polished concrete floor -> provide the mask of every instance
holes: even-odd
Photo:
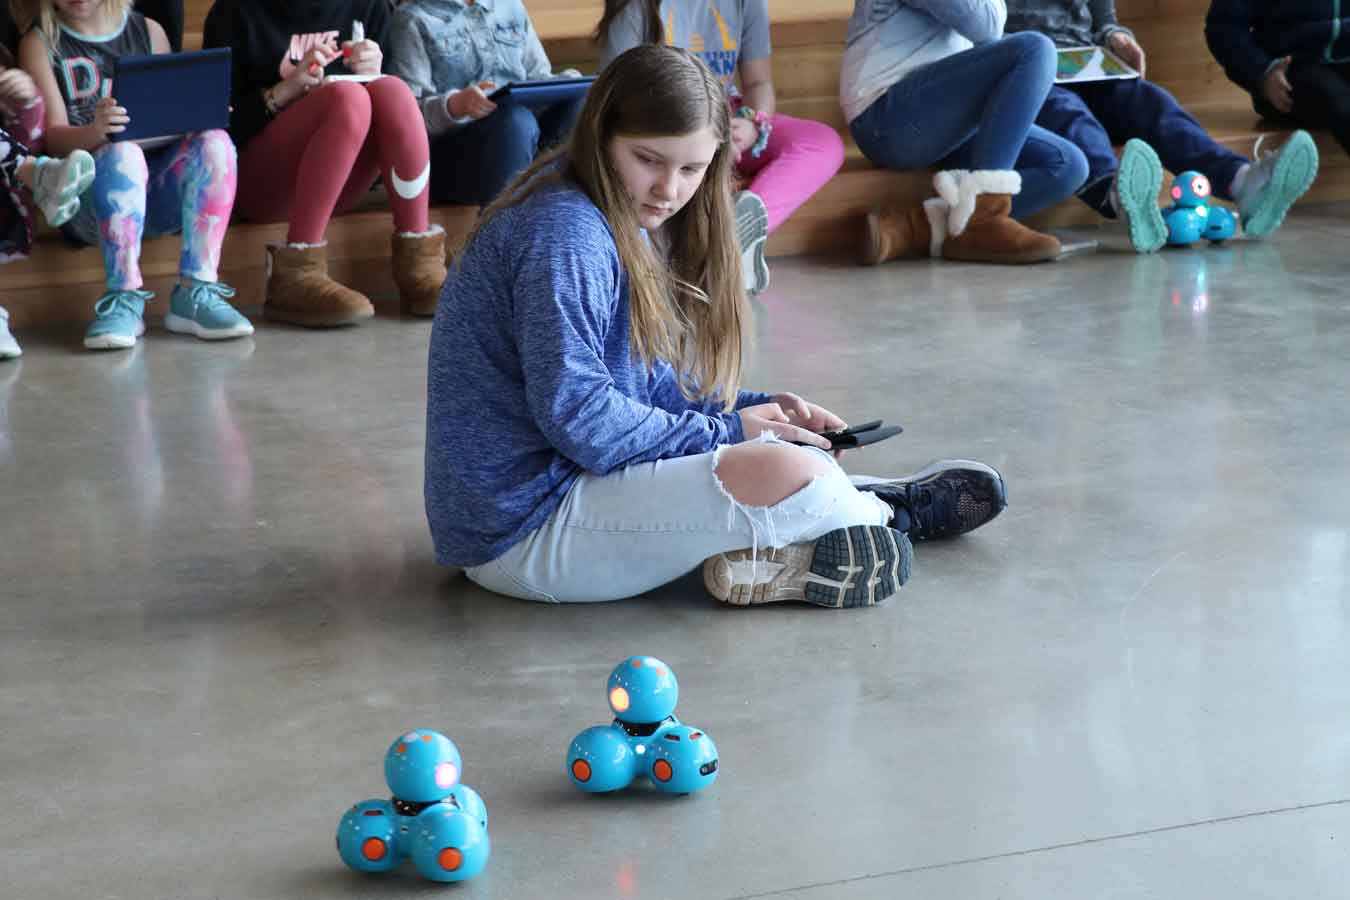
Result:
[[[1012,506],[993,525],[961,540],[918,547],[915,578],[892,602],[868,611],[718,607],[692,578],[627,603],[559,608],[493,597],[434,564],[421,501],[426,323],[383,317],[357,329],[321,334],[264,325],[252,340],[209,346],[154,329],[134,353],[93,355],[78,349],[78,328],[25,334],[22,365],[0,363],[0,861],[1,895],[18,898],[540,897],[863,898],[1344,898],[1350,890],[1350,327],[1350,206],[1303,210],[1273,241],[1142,257],[1107,250],[1044,267],[1009,270],[917,262],[861,271],[833,261],[782,261],[757,313],[756,385],[800,391],[850,418],[883,417],[905,424],[905,435],[847,459],[853,471],[898,474],[944,454],[980,457],[1006,472]],[[463,750],[465,778],[489,803],[495,856],[477,881],[441,890],[411,874],[361,877],[342,868],[332,846],[336,821],[349,803],[384,793],[381,758],[391,739],[413,726],[444,730]],[[635,652],[663,657],[681,677],[681,716],[717,739],[723,770],[711,789],[688,798],[581,795],[563,778],[563,754],[573,733],[605,718],[604,680],[612,664]]]

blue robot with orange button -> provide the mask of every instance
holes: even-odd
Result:
[[[1218,243],[1233,237],[1237,229],[1237,217],[1226,208],[1209,202],[1212,191],[1210,181],[1199,172],[1186,171],[1176,177],[1170,191],[1174,202],[1161,211],[1168,233],[1167,243],[1172,246],[1186,246],[1202,239]]]
[[[390,747],[385,757],[385,777],[392,799],[370,799],[354,805],[341,819],[336,838],[339,855],[348,866],[361,872],[382,872],[392,869],[403,859],[410,858],[421,876],[437,882],[464,881],[480,873],[490,858],[491,845],[487,829],[488,812],[478,793],[459,781],[463,765],[458,749],[446,736],[432,730],[417,729],[400,736]]]
[[[580,733],[569,745],[565,770],[574,784],[585,791],[595,793],[614,791],[627,787],[639,778],[648,778],[659,792],[687,795],[710,785],[717,777],[719,762],[715,744],[704,732],[681,723],[673,715],[679,696],[678,682],[669,666],[652,656],[634,656],[621,662],[610,674],[607,684],[608,703],[615,717],[611,724],[593,726]]]

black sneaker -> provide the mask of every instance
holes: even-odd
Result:
[[[1007,506],[1006,487],[1000,472],[985,464],[965,459],[946,459],[934,462],[910,476],[890,481],[856,485],[858,489],[874,492],[893,507],[896,516],[891,526],[904,532],[914,541],[950,537],[974,530],[996,517]]]
[[[883,526],[855,526],[832,531],[815,540],[776,548],[747,549],[718,554],[705,561],[702,572],[706,589],[719,601],[733,605],[753,605],[785,601],[803,602],[830,608],[849,608],[875,605],[895,593],[909,579],[913,550],[905,533]]]

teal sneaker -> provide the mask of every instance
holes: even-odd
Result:
[[[35,161],[33,198],[51,227],[59,227],[71,219],[79,209],[81,196],[92,183],[95,175],[95,164],[92,156],[84,150],[74,150],[64,159],[40,157]]]
[[[170,309],[165,318],[165,327],[172,332],[190,334],[204,340],[226,340],[251,335],[255,332],[251,322],[228,303],[226,299],[235,296],[235,290],[224,284],[193,279],[190,286],[176,285],[171,294]]]
[[[1127,142],[1122,155],[1113,188],[1116,209],[1125,223],[1132,246],[1138,253],[1154,253],[1166,243],[1168,231],[1158,203],[1163,180],[1163,168],[1155,151],[1144,140],[1132,139]]]
[[[1259,148],[1264,138],[1258,139],[1252,163],[1237,199],[1244,232],[1250,238],[1262,238],[1276,230],[1282,223],[1289,209],[1312,185],[1319,167],[1319,155],[1315,142],[1306,131],[1297,130],[1279,150],[1262,155]]]
[[[83,345],[89,349],[126,349],[134,347],[139,337],[144,334],[145,327],[143,318],[145,303],[155,296],[151,292],[139,290],[107,291],[95,304],[95,318],[86,332]]]

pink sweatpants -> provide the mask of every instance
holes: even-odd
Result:
[[[768,232],[772,232],[837,173],[844,160],[844,145],[838,133],[827,124],[778,114],[772,117],[772,130],[765,148],[757,159],[744,152],[737,168],[738,173],[749,178],[748,188],[765,202],[768,219]]]

